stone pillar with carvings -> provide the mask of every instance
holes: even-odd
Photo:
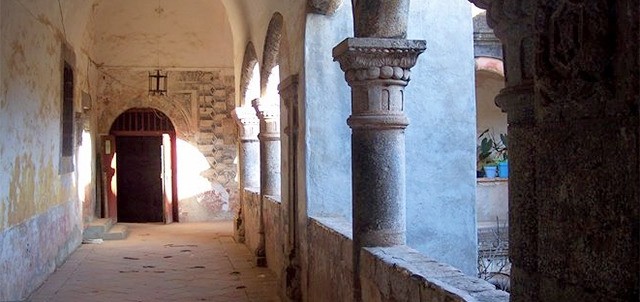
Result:
[[[333,49],[334,60],[339,62],[352,92],[352,113],[347,122],[352,129],[352,192],[354,287],[354,297],[357,302],[361,300],[359,273],[359,255],[362,247],[402,245],[406,242],[405,149],[405,129],[410,122],[404,112],[404,89],[410,79],[410,68],[414,66],[420,53],[425,50],[425,41],[366,37],[364,38],[347,38]]]
[[[506,87],[495,100],[508,115],[510,168],[509,191],[511,282],[511,301],[629,301],[638,299],[640,279],[637,270],[639,264],[638,215],[640,208],[639,124],[638,113],[639,52],[637,43],[626,43],[639,40],[637,1],[630,0],[613,2],[604,0],[584,1],[561,1],[471,0],[488,11],[488,21],[505,46]]]
[[[640,135],[638,118],[640,54],[640,6],[637,0],[608,1],[604,0],[579,1],[561,0],[557,1],[537,1],[534,43],[535,65],[535,115],[537,131],[535,172],[538,218],[537,274],[539,279],[539,301],[637,301],[640,294],[640,190],[639,143]]]
[[[496,103],[507,115],[508,121],[509,149],[509,250],[512,263],[511,276],[511,286],[512,300],[522,296],[521,301],[538,301],[538,277],[529,273],[537,269],[538,223],[535,183],[536,153],[536,137],[534,109],[534,87],[533,83],[534,61],[534,33],[533,28],[534,20],[535,0],[514,1],[504,0],[470,0],[482,8],[487,9],[487,21],[503,44],[506,86],[496,98]]]
[[[243,221],[243,209],[245,200],[244,193],[244,188],[259,188],[260,184],[260,176],[259,163],[260,153],[258,137],[259,129],[259,120],[255,113],[255,109],[250,107],[237,107],[232,114],[237,123],[239,132],[239,174],[241,202],[238,214],[235,221],[234,234],[237,242],[244,242],[245,231]]]
[[[259,245],[256,251],[257,263],[258,266],[266,266],[265,234],[264,219],[264,202],[265,196],[280,196],[281,183],[280,170],[281,159],[280,146],[280,115],[279,106],[272,104],[264,104],[258,99],[251,102],[260,121],[260,132],[258,136],[260,143],[260,210]]]

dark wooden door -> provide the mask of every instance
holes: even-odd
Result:
[[[118,149],[116,157],[117,165],[117,204],[118,222],[163,222],[163,186],[161,177],[162,173],[161,154],[162,136],[118,136],[116,142]]]

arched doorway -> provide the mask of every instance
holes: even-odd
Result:
[[[103,165],[107,172],[108,207],[106,216],[116,219],[120,222],[162,222],[169,223],[177,220],[176,175],[176,135],[174,126],[168,117],[159,110],[148,108],[134,108],[126,111],[116,118],[111,126],[109,136],[105,138],[105,146],[109,145],[103,155]]]

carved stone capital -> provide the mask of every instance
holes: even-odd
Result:
[[[278,106],[271,104],[261,104],[259,99],[255,99],[252,103],[258,116],[260,120],[260,133],[257,137],[262,141],[276,141],[280,139],[280,109]]]
[[[298,97],[298,75],[294,74],[286,78],[280,82],[278,88],[280,95],[283,100],[286,107],[290,109],[296,107],[297,107]]]
[[[248,107],[236,107],[232,112],[232,117],[236,120],[239,130],[239,135],[242,142],[252,141],[256,141],[258,140],[257,136],[259,131],[259,120],[257,116],[254,108]]]
[[[477,6],[487,10],[487,23],[493,29],[495,34],[503,44],[506,87],[496,98],[496,103],[503,111],[507,112],[510,123],[533,121],[534,113],[533,95],[534,91],[533,87],[535,46],[534,39],[534,29],[536,6],[536,0],[468,0]]]
[[[388,39],[378,38],[348,38],[344,40],[333,49],[333,54],[334,60],[340,63],[341,69],[347,73],[349,72],[359,80],[384,79],[402,79],[408,82],[409,74],[404,71],[408,70],[416,64],[418,56],[426,49],[426,42],[422,40]]]
[[[410,79],[410,68],[416,64],[418,56],[426,49],[426,42],[418,40],[386,39],[370,38],[348,38],[333,49],[334,60],[339,62],[348,83],[352,89],[352,114],[347,123],[354,129],[404,129],[408,124],[408,120],[404,113],[404,88]]]
[[[259,99],[256,99],[252,101],[252,106],[253,106],[258,117],[261,120],[279,119],[280,112],[279,111],[279,107],[275,105],[271,104],[266,104],[262,103]]]

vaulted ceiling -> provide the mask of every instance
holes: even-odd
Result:
[[[233,67],[233,39],[225,8],[220,1],[204,0],[95,0],[92,9],[92,19],[89,23],[89,28],[93,35],[93,59],[98,63],[107,66],[151,67]]]

